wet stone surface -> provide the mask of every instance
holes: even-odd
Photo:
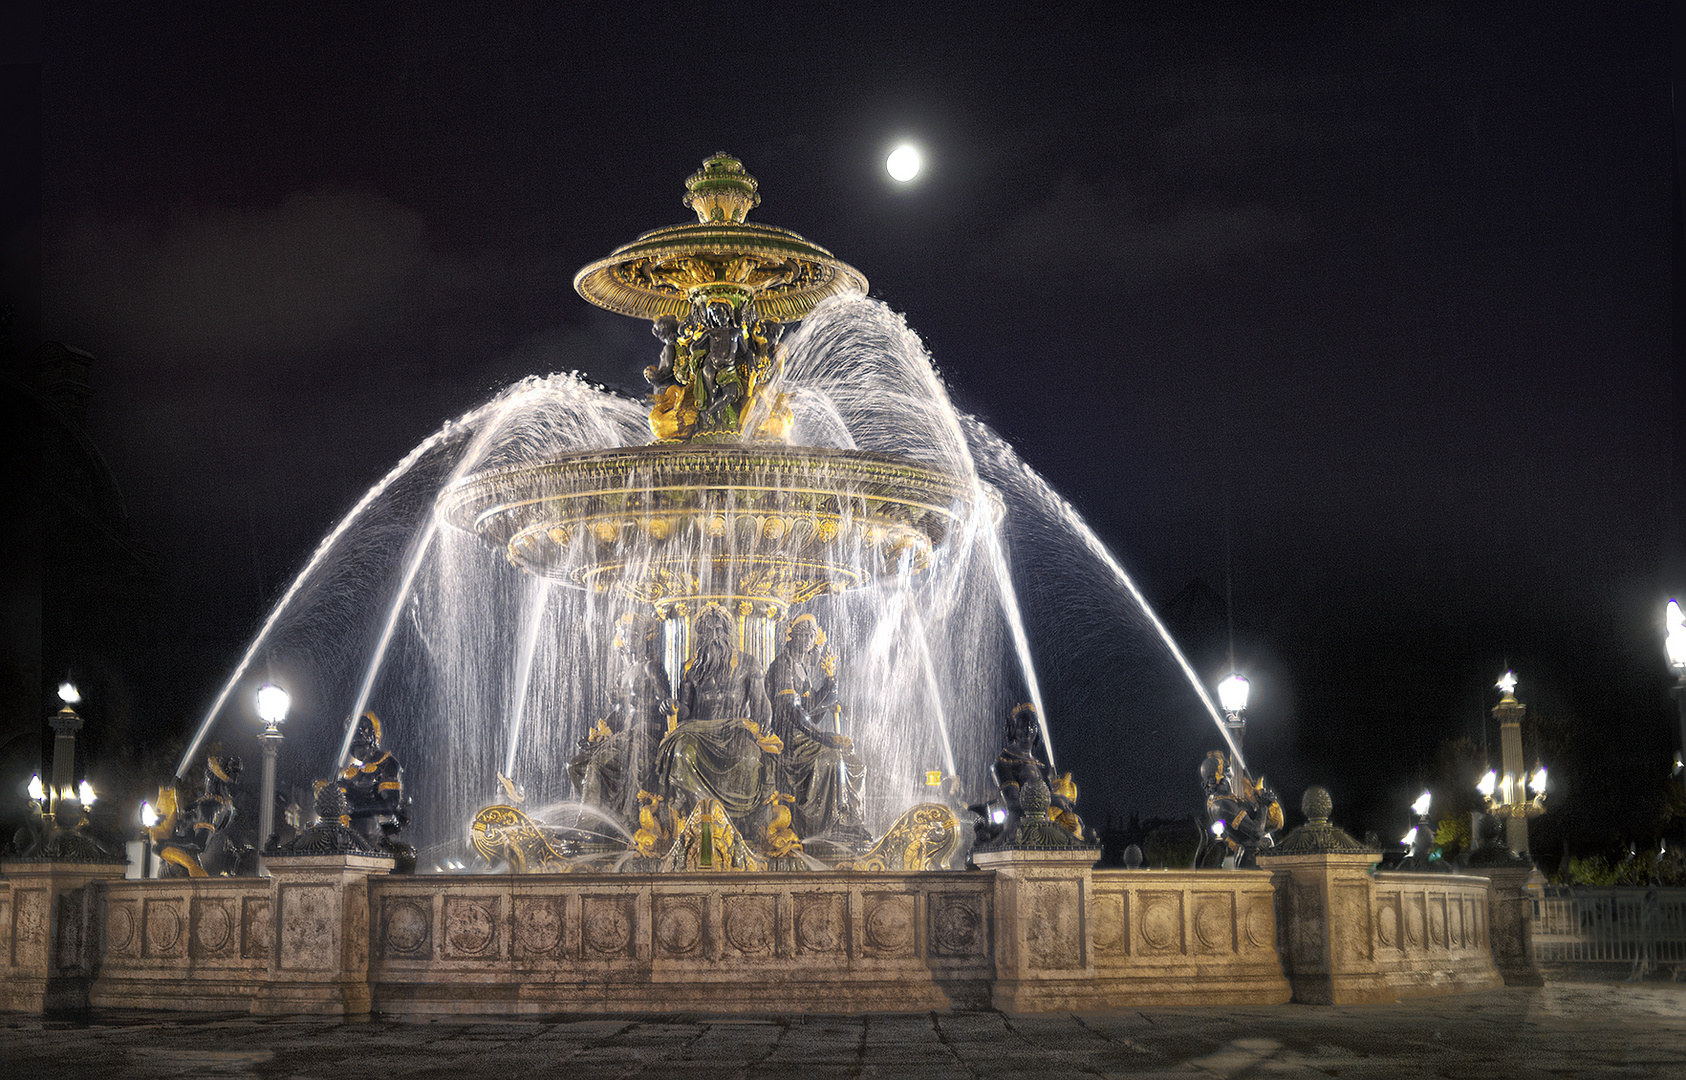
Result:
[[[0,1057],[7,1075],[40,1080],[242,1075],[298,1078],[519,1076],[732,1078],[801,1077],[977,1078],[1152,1077],[1677,1077],[1686,1075],[1686,983],[1626,985],[1554,983],[1540,989],[1514,989],[1362,1007],[1152,1008],[1101,1015],[1058,1015],[1015,1018],[992,1012],[908,1015],[752,1017],[690,1015],[644,1018],[557,1016],[503,1020],[341,1023],[319,1019],[141,1012],[96,1014],[86,1025],[0,1013]]]

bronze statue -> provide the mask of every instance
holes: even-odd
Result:
[[[678,321],[672,314],[664,314],[653,320],[652,334],[663,343],[657,364],[646,368],[644,372],[645,379],[654,389],[658,390],[675,382],[675,366],[677,355]]]
[[[401,765],[391,753],[383,748],[380,720],[371,712],[365,712],[359,719],[351,747],[351,760],[334,784],[345,793],[350,826],[372,844],[379,847],[392,847],[396,833],[407,823]]]
[[[667,719],[674,709],[668,678],[660,660],[662,624],[645,616],[629,612],[618,620],[612,645],[623,669],[610,694],[610,709],[585,736],[567,770],[582,801],[616,818],[630,829],[639,825],[639,794],[656,791],[656,752],[667,730]]]
[[[1282,827],[1284,820],[1279,801],[1273,791],[1251,778],[1242,767],[1231,769],[1223,751],[1211,751],[1202,763],[1200,773],[1206,800],[1208,831],[1202,838],[1203,845],[1211,841],[1210,850],[1219,853],[1224,866],[1246,868],[1255,867],[1258,848],[1272,846],[1274,832]]]
[[[173,786],[160,788],[157,799],[158,823],[148,829],[154,852],[161,861],[164,876],[200,877],[233,874],[238,868],[241,853],[233,848],[227,831],[236,816],[233,795],[243,766],[239,757],[222,757],[213,755],[206,758],[202,794],[184,808],[179,807],[177,789]]]
[[[765,681],[772,717],[772,730],[784,747],[777,760],[777,788],[793,797],[791,812],[794,828],[806,842],[828,841],[854,853],[871,840],[859,818],[859,794],[863,782],[862,763],[853,751],[852,739],[840,733],[840,714],[834,654],[824,652],[825,634],[812,614],[795,618],[786,629],[785,644],[769,665]]]
[[[783,742],[769,730],[770,708],[758,663],[734,646],[734,619],[718,604],[710,604],[693,621],[693,653],[687,662],[677,699],[676,726],[658,746],[656,773],[661,795],[676,814],[686,814],[699,799],[717,799],[733,819],[743,818],[765,805],[774,788],[774,770],[769,758],[783,751]]]

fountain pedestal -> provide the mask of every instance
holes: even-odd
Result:
[[[271,855],[266,858],[272,884],[273,940],[270,976],[252,1002],[253,1013],[368,1016],[371,1004],[370,977],[369,878],[390,874],[396,861],[390,857],[353,854],[295,856]]]
[[[0,925],[11,930],[9,948],[0,953],[0,1011],[44,1012],[50,1015],[85,1012],[89,1006],[89,986],[98,973],[103,945],[103,921],[100,909],[100,883],[123,879],[125,867],[123,863],[30,862],[6,862],[0,870]]]

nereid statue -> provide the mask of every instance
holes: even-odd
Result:
[[[862,763],[854,752],[852,740],[841,733],[835,654],[824,652],[825,636],[813,614],[798,617],[787,626],[784,646],[769,665],[765,682],[771,705],[773,733],[784,743],[777,760],[777,789],[791,797],[792,826],[810,847],[817,843],[856,852],[871,840],[859,817],[859,796],[863,781]]]
[[[675,708],[667,675],[660,662],[661,624],[646,616],[628,612],[617,621],[613,647],[622,669],[610,695],[610,708],[582,739],[578,752],[568,765],[568,773],[581,800],[616,818],[631,829],[640,821],[640,796],[656,793],[657,750],[667,731],[667,719]]]

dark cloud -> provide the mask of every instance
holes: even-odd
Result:
[[[1126,194],[1108,194],[1068,177],[1050,198],[1025,210],[984,243],[974,257],[976,270],[1099,293],[1110,292],[1122,286],[1137,286],[1176,280],[1268,248],[1296,243],[1307,233],[1301,217],[1261,202],[1229,203],[1216,199],[1193,199],[1151,208],[1140,206]]]
[[[349,191],[320,191],[292,195],[278,204],[260,209],[186,209],[161,222],[113,221],[89,214],[61,226],[48,253],[49,294],[57,298],[51,316],[67,325],[97,326],[118,340],[151,342],[162,352],[197,354],[309,350],[390,318],[402,289],[413,279],[425,253],[423,224],[417,213],[378,196]]]

